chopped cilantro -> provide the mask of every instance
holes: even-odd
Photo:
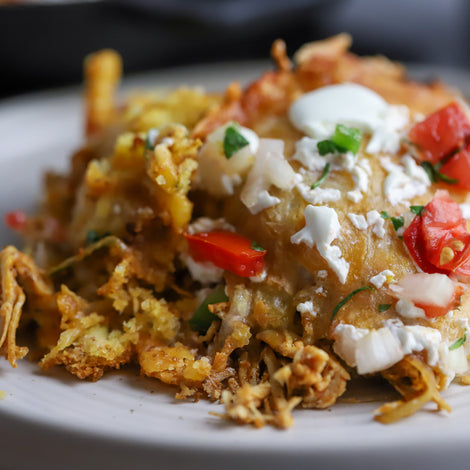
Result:
[[[384,312],[388,310],[389,308],[390,310],[391,304],[379,304],[378,308],[379,312]]]
[[[256,251],[262,252],[267,251],[255,241],[252,241],[250,248]]]
[[[331,318],[332,321],[336,315],[341,308],[355,295],[360,292],[366,290],[375,290],[375,288],[371,286],[364,286],[362,287],[357,289],[353,291],[347,296],[337,304],[333,311]]]
[[[230,159],[236,152],[250,144],[249,143],[248,140],[240,133],[234,125],[227,127],[223,143],[224,152],[227,159]]]
[[[391,217],[391,219],[393,226],[396,231],[402,227],[404,226],[404,217],[402,216],[398,217]]]
[[[411,206],[410,207],[410,211],[416,215],[420,216],[422,213],[425,207],[426,206],[420,205],[413,205]]]
[[[383,219],[390,219],[390,218],[389,214],[385,211],[381,211],[380,214]]]
[[[325,166],[323,170],[322,174],[318,180],[313,184],[312,183],[311,189],[314,189],[320,186],[326,179],[328,175],[330,168],[330,163],[328,162]]]
[[[463,345],[466,341],[466,333],[464,333],[464,335],[453,343],[450,347],[449,345],[449,351],[451,351],[457,349]]]

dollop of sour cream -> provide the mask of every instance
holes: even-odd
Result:
[[[259,144],[259,138],[255,132],[248,128],[240,126],[233,122],[229,122],[218,128],[207,137],[206,141],[199,151],[199,164],[194,183],[194,187],[202,189],[217,197],[233,195],[235,188],[241,184],[243,178],[251,167],[254,161]],[[224,153],[223,144],[227,128],[235,126],[237,130],[246,140],[248,144],[237,151],[228,159]]]
[[[293,103],[289,111],[289,118],[295,127],[311,137],[324,138],[321,134],[321,129],[330,126],[334,126],[339,123],[357,128],[365,132],[371,132],[385,116],[388,106],[387,102],[375,92],[363,86],[352,83],[345,83],[323,87],[303,95]]]
[[[388,152],[396,153],[399,147],[399,131],[409,123],[409,110],[404,106],[390,105],[379,95],[367,87],[352,83],[344,83],[320,88],[303,95],[293,103],[289,110],[289,118],[293,126],[311,138],[320,139],[330,138],[337,124],[341,124],[356,128],[366,133],[372,134],[370,142],[366,149],[367,153]]]

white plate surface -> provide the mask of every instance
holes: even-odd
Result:
[[[395,468],[464,469],[470,459],[470,390],[455,385],[443,394],[455,410],[450,415],[432,412],[432,406],[413,417],[391,426],[384,426],[372,421],[372,412],[379,404],[339,404],[328,410],[302,410],[294,412],[295,426],[286,432],[267,428],[256,430],[227,423],[208,413],[222,411],[219,405],[174,401],[171,389],[162,386],[155,380],[143,378],[131,369],[109,373],[97,383],[79,381],[59,368],[45,374],[36,365],[23,360],[14,371],[5,360],[0,360],[0,389],[6,393],[0,403],[0,469],[7,469],[131,469],[135,470],[155,468],[254,469],[372,468],[391,469]],[[81,98],[78,88],[16,98],[0,102],[0,215],[17,207],[32,210],[40,193],[41,175],[45,168],[66,169],[71,151],[81,142]],[[180,69],[138,76],[127,80],[125,88],[146,87],[182,84],[204,84],[209,89],[221,89],[234,78],[245,83],[265,67],[267,63],[245,63]],[[470,95],[470,78],[461,72],[440,69],[438,74]],[[418,77],[436,77],[435,68],[413,68]],[[19,241],[3,227],[0,232],[2,244]]]

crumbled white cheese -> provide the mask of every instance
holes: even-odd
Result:
[[[258,193],[257,197],[256,202],[252,204],[249,208],[252,214],[257,214],[263,210],[273,206],[281,202],[280,198],[273,196],[271,196],[267,190],[263,190]]]
[[[317,277],[321,279],[323,279],[327,278],[328,274],[329,273],[325,270],[319,270],[317,273]]]
[[[314,309],[313,304],[314,303],[310,300],[298,304],[296,308],[297,311],[302,314],[308,314],[312,316],[312,317],[316,317],[318,313]]]
[[[316,205],[323,204],[329,202],[335,202],[341,199],[341,193],[339,190],[332,188],[328,188],[324,189],[320,187],[313,189],[308,185],[304,183],[299,179],[297,179],[296,186],[304,200],[309,203]]]
[[[352,213],[348,213],[347,216],[355,227],[360,230],[365,230],[368,228],[368,224],[364,216]]]
[[[186,253],[182,253],[180,256],[181,259],[186,266],[193,280],[200,282],[203,285],[207,285],[213,283],[220,282],[223,278],[224,270],[216,266],[212,263],[207,261],[203,262],[198,262],[193,259],[190,255]]]
[[[383,189],[385,196],[392,205],[402,204],[406,204],[411,198],[425,194],[431,183],[428,176],[423,168],[417,164],[413,158],[409,155],[405,155],[402,159],[402,165],[398,165],[392,162],[389,157],[383,157],[380,159],[382,167],[389,173],[385,179]]]
[[[439,361],[440,351],[440,347],[442,343],[442,337],[440,332],[438,329],[416,325],[405,325],[399,320],[391,319],[386,321],[384,327],[389,329],[392,333],[400,342],[404,355],[410,354],[413,352],[418,352],[426,350],[427,354],[428,363],[432,366],[436,365]]]
[[[379,152],[390,153],[394,154],[398,152],[402,135],[401,131],[409,124],[409,109],[405,106],[389,105],[381,123],[373,130],[370,140],[366,148],[366,152],[370,154],[375,154]]]
[[[367,228],[373,226],[372,231],[378,238],[383,238],[386,232],[384,226],[384,220],[379,213],[375,210],[367,212],[366,217],[362,215],[352,213],[348,213],[347,216],[353,225],[359,230],[366,230]]]
[[[415,352],[426,351],[429,365],[433,366],[439,364],[446,374],[453,376],[454,372],[445,368],[445,361],[448,354],[448,344],[442,342],[442,338],[438,329],[416,325],[405,325],[398,319],[386,320],[383,327],[377,330],[368,330],[341,323],[337,325],[332,335],[334,342],[334,351],[351,366],[357,365],[359,374],[373,373],[387,368],[398,362],[406,355]]]
[[[394,276],[394,273],[390,270],[385,270],[370,278],[369,282],[373,285],[378,289],[382,288],[385,283],[389,283],[393,280]]]
[[[378,211],[374,210],[367,212],[367,221],[368,225],[373,227],[372,231],[377,237],[382,238],[383,238],[385,234],[384,223],[385,222],[383,218]]]
[[[305,223],[305,227],[291,237],[291,242],[297,244],[303,242],[310,247],[316,246],[319,253],[327,262],[332,270],[336,273],[341,283],[345,283],[349,270],[349,264],[342,256],[340,248],[330,244],[338,237],[340,230],[340,224],[335,210],[325,206],[317,206],[309,205],[304,209]]]
[[[190,224],[188,226],[187,232],[191,235],[198,233],[204,232],[208,232],[216,230],[224,230],[235,231],[235,227],[227,222],[224,218],[213,219],[206,217],[201,217],[196,219]]]
[[[317,146],[318,141],[308,137],[304,137],[296,143],[296,151],[292,158],[300,162],[311,172],[316,172],[319,177],[328,162],[330,165],[330,172],[339,171],[346,171],[350,173],[354,182],[354,189],[348,192],[348,198],[352,199],[354,202],[358,202],[368,190],[371,171],[369,163],[366,159],[362,159],[350,152],[340,153],[336,152],[321,156],[318,151]],[[302,177],[297,176],[296,186],[304,199],[308,202],[314,204],[321,204],[327,202],[333,202],[340,199],[341,195],[340,190],[329,188],[325,189],[320,187],[313,190],[307,185],[303,181]],[[306,172],[301,168],[300,173]]]
[[[357,190],[352,190],[347,192],[347,198],[353,202],[356,203],[360,202],[363,198],[363,196],[361,192]]]
[[[316,288],[315,291],[316,294],[323,294],[324,292],[324,288],[321,286],[320,286]]]
[[[358,163],[352,170],[351,173],[353,180],[355,184],[355,190],[362,192],[368,192],[369,178],[367,171],[363,168],[361,168]]]
[[[352,325],[340,323],[336,327],[332,336],[335,341],[333,347],[335,352],[351,366],[356,366],[356,358],[357,342],[369,333],[368,329],[357,328]]]
[[[381,329],[371,331],[366,335],[359,339],[356,345],[355,358],[357,365],[357,370],[360,375],[371,373],[375,373],[388,368],[401,360],[404,356],[400,343],[388,328],[379,328]]]
[[[415,306],[412,302],[406,299],[400,299],[396,304],[395,308],[396,308],[397,313],[401,316],[405,318],[425,318],[426,316],[424,310]]]

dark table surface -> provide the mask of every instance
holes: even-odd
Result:
[[[86,54],[105,47],[115,48],[122,54],[126,73],[179,65],[254,58],[267,58],[272,40],[281,37],[287,41],[289,53],[293,53],[302,43],[346,31],[354,37],[353,51],[363,54],[382,53],[395,60],[466,67],[470,66],[468,21],[470,17],[470,3],[465,0],[259,0],[110,0],[75,1],[17,4],[0,7],[0,97],[80,82],[82,62]]]

